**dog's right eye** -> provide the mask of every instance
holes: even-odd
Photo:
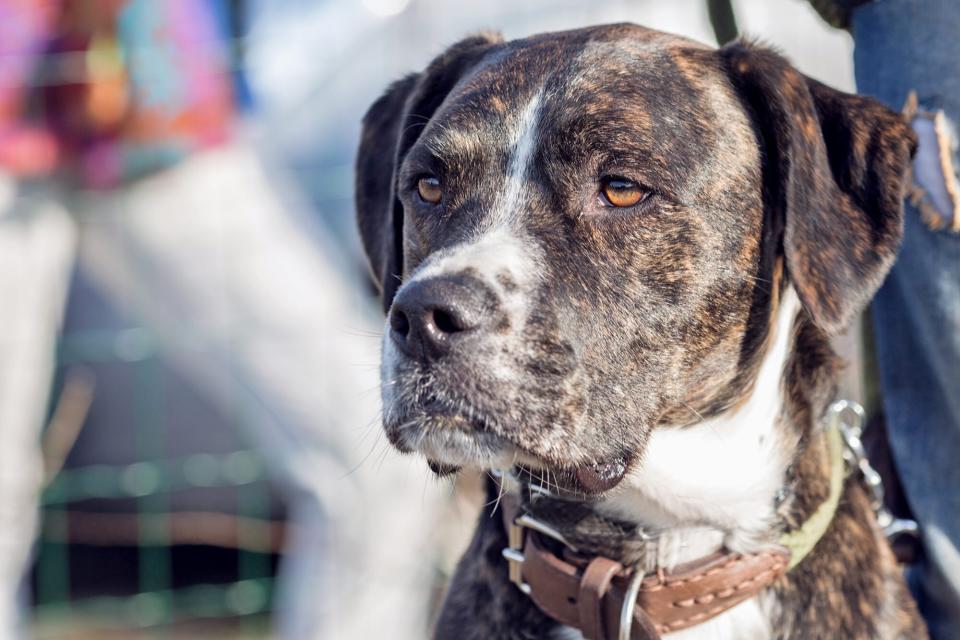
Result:
[[[426,176],[420,178],[417,183],[417,191],[420,198],[425,202],[431,204],[437,204],[441,201],[443,193],[441,184],[439,179],[433,176]]]
[[[605,177],[601,182],[601,200],[607,206],[622,208],[631,207],[637,205],[649,195],[650,191],[644,188],[634,181],[619,177]]]

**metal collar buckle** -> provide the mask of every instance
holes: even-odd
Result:
[[[502,550],[502,556],[508,561],[509,578],[522,592],[529,595],[531,588],[522,578],[522,566],[525,558],[523,553],[527,529],[537,532],[561,543],[576,553],[578,549],[565,538],[560,532],[539,520],[527,514],[523,514],[514,519],[508,530],[508,546]]]
[[[525,557],[523,552],[527,529],[546,536],[560,542],[576,553],[578,549],[555,529],[528,515],[524,514],[516,518],[510,525],[508,531],[508,547],[502,549],[502,555],[508,562],[509,578],[524,594],[531,595],[531,586],[523,580],[522,569]],[[619,622],[618,640],[630,640],[640,588],[645,574],[637,567],[632,576],[621,607]]]
[[[575,552],[576,548],[557,530],[527,514],[523,514],[513,519],[508,528],[508,546],[501,551],[502,556],[508,561],[509,579],[524,593],[530,595],[531,587],[522,578],[523,553],[527,529],[531,529],[560,542]],[[490,473],[500,482],[503,490],[514,492],[518,492],[525,488],[532,493],[552,497],[551,493],[547,489],[534,485],[522,483],[511,471],[494,470]]]

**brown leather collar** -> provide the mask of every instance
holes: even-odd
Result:
[[[547,615],[561,623],[578,629],[586,640],[614,640],[620,637],[625,595],[634,576],[632,570],[604,556],[581,556],[568,550],[559,555],[550,550],[540,534],[550,529],[520,515],[517,497],[507,493],[502,497],[501,508],[510,546],[502,553],[510,565],[510,578]],[[632,640],[655,640],[662,634],[673,632],[701,623],[755,595],[786,573],[791,553],[785,548],[777,547],[767,552],[747,555],[721,552],[641,579],[628,637]]]

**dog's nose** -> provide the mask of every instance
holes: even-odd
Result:
[[[444,276],[415,281],[401,288],[392,305],[389,318],[391,338],[405,355],[427,361],[437,359],[449,352],[454,346],[469,336],[488,326],[497,305],[491,300],[492,292],[474,278],[463,276]]]

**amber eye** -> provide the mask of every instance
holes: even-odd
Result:
[[[601,182],[601,195],[603,200],[607,205],[620,208],[633,206],[637,204],[647,196],[649,192],[634,181],[623,178],[615,177],[606,177]]]
[[[435,177],[429,176],[420,178],[417,183],[417,190],[420,197],[423,201],[432,204],[438,204],[442,197],[442,190],[440,180]]]

